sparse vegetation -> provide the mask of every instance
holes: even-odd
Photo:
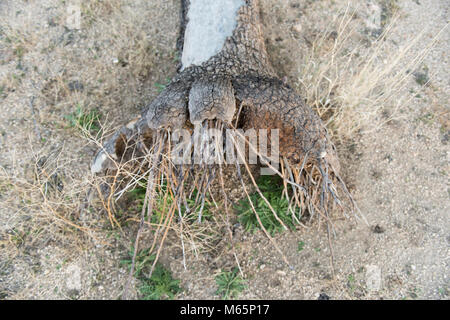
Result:
[[[235,207],[239,221],[246,231],[250,231],[253,232],[261,228],[261,226],[249,201],[251,201],[260,219],[263,226],[271,235],[280,232],[285,229],[275,216],[266,201],[256,192],[250,195],[250,200],[247,198],[242,199]],[[283,186],[281,178],[277,176],[261,176],[257,182],[259,188],[270,204],[281,221],[287,226],[291,228],[295,228],[295,221],[292,216],[289,206],[289,202],[283,195]],[[299,210],[297,207],[295,214],[298,215],[300,214]]]
[[[101,130],[99,121],[101,116],[97,109],[89,110],[85,110],[81,104],[77,104],[76,108],[74,112],[66,116],[65,118],[68,122],[70,127],[76,128],[84,132],[92,132],[96,134]]]
[[[185,218],[187,222],[192,223],[196,221],[203,222],[212,218],[212,214],[209,209],[211,205],[208,199],[208,194],[205,195],[205,201],[202,207],[200,202],[195,200],[198,192],[195,188],[192,193],[194,197],[186,199],[186,203],[182,205],[180,211],[181,217]],[[167,182],[157,188],[157,193],[154,199],[153,210],[153,215],[151,218],[151,222],[157,224],[160,220],[167,212],[168,208],[173,204],[173,197],[165,197],[168,191],[167,188]],[[136,202],[136,208],[138,212],[142,211],[147,191],[147,183],[144,179],[137,183],[136,187],[129,191],[129,193],[131,200]]]
[[[418,117],[417,120],[422,122],[426,124],[427,125],[431,125],[435,120],[435,116],[432,112],[428,112]]]
[[[25,52],[25,50],[23,46],[19,45],[14,49],[14,54],[16,55],[19,60],[21,60],[22,59]]]
[[[405,89],[412,74],[422,63],[423,59],[429,51],[428,46],[416,55],[409,57],[412,47],[423,40],[424,34],[419,34],[412,37],[394,53],[389,51],[386,41],[395,30],[398,18],[396,1],[386,0],[381,4],[386,16],[383,32],[367,46],[361,43],[355,46],[349,52],[349,41],[359,30],[351,24],[355,13],[349,9],[344,15],[331,22],[329,28],[325,33],[318,35],[303,61],[299,77],[299,88],[305,96],[307,103],[315,108],[336,140],[341,141],[350,139],[356,132],[376,130],[386,123],[398,116],[398,111],[412,99],[413,95],[406,93]],[[382,120],[379,115],[388,111],[389,116]],[[418,81],[423,82],[425,78],[421,76]],[[355,70],[354,65],[360,66]],[[433,38],[432,43],[437,40]]]
[[[382,0],[380,1],[382,9],[381,16],[381,23],[383,27],[385,27],[396,13],[399,9],[398,2],[398,0]]]
[[[232,299],[237,297],[246,287],[245,281],[239,273],[239,269],[237,267],[230,271],[223,271],[215,277],[216,283],[218,287],[216,293],[224,299]]]
[[[158,300],[173,299],[177,293],[181,292],[180,284],[180,280],[173,278],[170,270],[166,269],[161,263],[157,262],[150,277],[148,276],[155,259],[155,255],[151,255],[148,250],[141,250],[136,256],[134,272],[136,278],[140,283],[138,286],[138,290],[140,295],[140,299],[145,300]],[[130,270],[132,262],[133,250],[132,248],[129,253],[129,258],[121,261],[122,264],[127,266]]]
[[[352,291],[354,290],[355,284],[355,278],[353,274],[349,274],[347,278],[347,284]]]
[[[420,86],[424,86],[428,84],[430,80],[430,78],[428,72],[428,68],[427,66],[423,66],[423,68],[414,72],[413,73],[414,78],[418,85],[419,84]]]
[[[162,92],[170,82],[170,78],[166,78],[166,82],[163,84],[157,82],[155,83],[155,87],[158,89],[158,93]]]
[[[173,279],[170,271],[166,269],[159,264],[157,264],[150,278],[143,280],[141,285],[139,286],[139,290],[143,300],[150,300],[173,299],[175,295],[181,291],[181,289],[179,286],[180,280]]]

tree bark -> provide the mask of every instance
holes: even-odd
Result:
[[[334,196],[331,178],[338,177],[339,164],[335,150],[326,130],[317,114],[303,102],[302,98],[292,89],[278,78],[269,60],[262,33],[259,14],[258,0],[191,0],[184,2],[184,13],[183,22],[184,38],[178,42],[184,44],[182,56],[182,68],[167,87],[144,109],[139,119],[123,127],[110,138],[96,157],[91,168],[94,173],[116,168],[116,163],[126,158],[127,146],[140,143],[150,146],[155,132],[180,128],[191,128],[207,120],[220,121],[228,125],[239,116],[239,126],[243,129],[279,129],[280,142],[279,146],[280,156],[286,159],[290,167],[305,169],[315,167],[322,180],[325,192],[332,192]],[[238,116],[237,109],[241,110]]]

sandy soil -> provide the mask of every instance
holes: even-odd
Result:
[[[143,105],[157,95],[159,85],[175,74],[179,61],[176,46],[180,18],[178,1],[83,1],[80,30],[68,28],[67,9],[71,1],[5,1],[0,2],[0,169],[0,299],[115,299],[120,296],[127,278],[127,269],[119,263],[127,253],[136,229],[133,224],[121,229],[111,227],[102,210],[80,208],[78,199],[85,199],[89,189],[89,165],[97,147],[68,125],[67,117],[81,104],[89,110],[98,109],[104,122],[113,128],[136,116]],[[371,130],[363,128],[339,146],[344,175],[368,224],[349,220],[335,221],[336,236],[333,241],[335,272],[334,278],[330,266],[330,251],[325,231],[313,222],[309,228],[279,235],[276,239],[293,268],[286,266],[270,242],[262,233],[248,234],[237,228],[233,238],[237,256],[247,280],[247,289],[238,297],[253,299],[317,299],[321,293],[333,299],[449,299],[450,220],[449,150],[449,98],[450,88],[448,47],[450,34],[447,28],[439,37],[427,55],[408,80],[408,86],[403,89],[411,98],[388,123]],[[279,74],[302,93],[299,76],[309,42],[314,35],[325,30],[331,18],[346,8],[347,1],[261,0],[265,37],[272,61]],[[370,1],[359,1],[354,21],[359,31],[357,41],[371,41],[389,17],[390,10],[396,7],[401,15],[387,43],[392,52],[398,51],[415,35],[424,32],[423,39],[415,44],[408,54],[413,57],[421,52],[449,22],[449,5],[447,0],[428,0]],[[216,252],[187,256],[187,270],[184,269],[177,239],[169,240],[161,260],[181,282],[183,290],[176,298],[215,299],[217,287],[214,278],[221,269],[234,266],[235,260],[224,239]],[[53,194],[42,201],[42,188]],[[304,242],[303,250],[298,250],[298,242]],[[422,79],[430,80],[424,87]],[[376,116],[371,122],[381,122]]]

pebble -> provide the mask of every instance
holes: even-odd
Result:
[[[292,27],[293,31],[299,35],[301,34],[302,30],[302,26],[301,24],[297,24]]]

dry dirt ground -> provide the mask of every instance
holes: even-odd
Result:
[[[105,132],[136,116],[144,105],[157,95],[160,86],[176,73],[179,57],[176,47],[180,17],[179,1],[120,1],[0,0],[0,299],[118,299],[127,279],[127,269],[119,263],[127,254],[136,231],[136,223],[131,221],[121,229],[112,227],[104,211],[98,208],[81,205],[88,195],[91,179],[88,166],[98,146],[70,125],[70,115],[80,107],[86,110],[98,110]],[[307,62],[316,35],[325,34],[333,40],[341,35],[331,21],[342,16],[346,9],[356,10],[351,23],[357,29],[346,44],[350,51],[355,43],[363,43],[370,52],[372,42],[385,29],[396,12],[401,15],[386,40],[387,55],[398,52],[406,45],[413,44],[403,60],[396,65],[405,75],[407,85],[399,89],[390,101],[400,101],[398,108],[381,110],[373,115],[355,111],[351,121],[366,120],[339,143],[344,177],[369,225],[352,220],[335,220],[336,236],[333,240],[335,273],[333,278],[330,266],[330,251],[325,231],[314,222],[308,227],[274,237],[293,268],[288,267],[263,233],[247,234],[237,227],[234,237],[235,252],[247,282],[247,287],[239,297],[253,299],[317,299],[322,292],[332,299],[449,299],[450,200],[449,167],[449,28],[449,3],[445,0],[368,0],[352,2],[349,6],[342,0],[262,0],[262,16],[267,46],[273,62],[280,75],[302,94],[309,81],[302,68]],[[216,253],[187,254],[187,271],[184,267],[178,239],[169,239],[161,261],[181,282],[182,291],[175,298],[217,299],[215,277],[221,270],[236,265],[225,236],[219,249]],[[81,27],[77,30],[70,22],[68,9],[73,5],[81,11]],[[378,58],[375,70],[384,70],[390,59],[384,52]],[[427,56],[408,71],[408,62],[428,48]],[[351,73],[365,64],[345,66]],[[423,38],[415,43],[410,40],[420,34]],[[131,292],[137,298],[133,282]]]

